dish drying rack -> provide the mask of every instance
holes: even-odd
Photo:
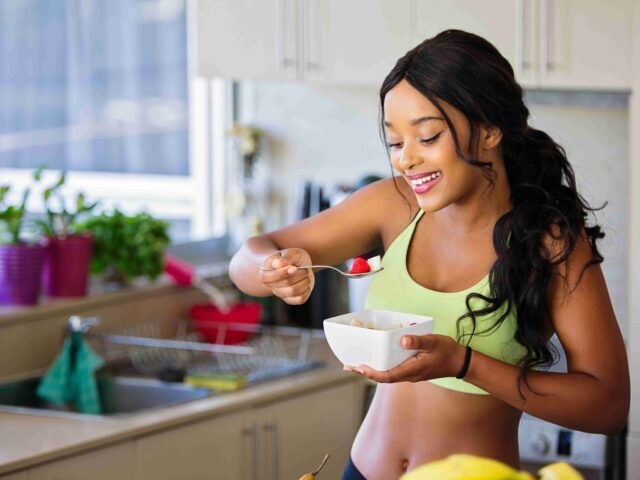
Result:
[[[107,368],[127,365],[134,369],[132,373],[162,378],[163,371],[181,371],[185,374],[196,375],[238,374],[243,376],[248,384],[291,374],[321,366],[323,362],[319,358],[320,347],[325,343],[324,331],[293,327],[254,325],[225,322],[198,322],[198,326],[217,329],[215,343],[207,342],[192,320],[175,319],[142,323],[107,331],[85,333],[86,337],[93,347],[106,361]],[[226,335],[233,331],[248,334],[247,340],[241,343],[229,345],[225,344]]]

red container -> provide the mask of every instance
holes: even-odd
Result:
[[[51,297],[77,297],[86,295],[93,244],[93,236],[89,233],[61,237],[47,237],[44,241],[47,248],[43,274],[43,282],[46,294]]]
[[[248,302],[234,305],[228,312],[222,312],[210,303],[193,305],[191,308],[191,317],[196,323],[197,329],[205,338],[209,342],[214,343],[218,343],[219,326],[209,324],[213,322],[236,323],[241,324],[258,326],[261,318],[261,305],[256,302]],[[230,326],[224,331],[224,344],[238,344],[246,341],[249,336],[257,329],[248,327],[246,331],[237,330]]]
[[[41,286],[42,267],[45,254],[45,248],[38,244],[12,244],[10,245],[0,245],[0,304],[7,305],[34,305],[38,303]]]

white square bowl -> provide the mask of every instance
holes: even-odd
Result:
[[[323,323],[326,339],[335,356],[345,365],[357,366],[363,364],[380,371],[386,371],[398,365],[415,354],[417,350],[404,349],[401,345],[401,338],[405,335],[425,335],[431,333],[433,329],[433,318],[424,316],[398,312],[373,309],[366,309],[326,319]],[[349,325],[354,318],[363,323],[364,327],[360,327]],[[403,327],[392,330],[384,330],[398,324]],[[374,328],[365,328],[371,324]]]

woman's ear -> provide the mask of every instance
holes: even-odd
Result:
[[[487,150],[491,150],[499,145],[502,139],[502,131],[498,127],[490,126],[480,126],[480,145],[481,149]]]

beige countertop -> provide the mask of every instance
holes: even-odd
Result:
[[[142,413],[116,418],[86,420],[7,413],[0,414],[0,474],[6,473],[35,466],[39,464],[111,444],[128,440],[160,430],[210,417],[267,403],[324,387],[328,385],[346,382],[362,381],[361,377],[343,371],[340,364],[333,358],[323,367],[255,385],[236,392],[226,393],[169,407],[152,410]]]

